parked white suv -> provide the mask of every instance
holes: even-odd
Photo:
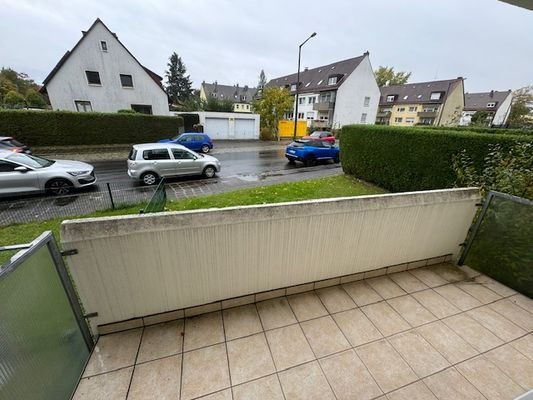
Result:
[[[131,178],[140,180],[147,185],[154,185],[161,177],[169,177],[191,175],[202,175],[208,178],[214,177],[217,172],[220,172],[221,168],[219,160],[211,156],[197,153],[181,145],[166,143],[149,143],[147,144],[139,144],[133,146],[128,157],[128,174]]]

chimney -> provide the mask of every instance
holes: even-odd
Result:
[[[490,94],[490,98],[493,98],[494,96],[494,90],[491,90]]]
[[[368,50],[364,52],[363,55],[365,56],[369,56],[369,54],[370,54]]]
[[[304,67],[304,71],[308,71],[309,68],[308,67]]]
[[[212,91],[217,92],[218,88],[218,84],[216,80],[215,79],[214,86],[214,90]]]

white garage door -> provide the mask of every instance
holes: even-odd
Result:
[[[255,121],[252,119],[235,119],[235,139],[256,139],[257,135],[255,131]]]
[[[213,139],[229,139],[229,122],[227,118],[218,118],[206,117],[205,122],[204,132],[209,135]]]

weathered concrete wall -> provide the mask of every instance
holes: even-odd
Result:
[[[86,311],[99,313],[95,321],[98,325],[207,303],[223,299],[344,275],[371,270],[406,262],[457,253],[471,223],[480,197],[477,189],[452,189],[432,191],[318,200],[270,205],[87,219],[62,222],[61,241],[64,249],[77,249],[79,253],[68,258],[71,273]]]

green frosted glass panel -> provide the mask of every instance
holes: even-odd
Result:
[[[56,269],[48,247],[44,245],[35,251],[12,271],[0,277],[0,400],[27,399],[69,399],[74,390],[88,358],[89,352]]]

